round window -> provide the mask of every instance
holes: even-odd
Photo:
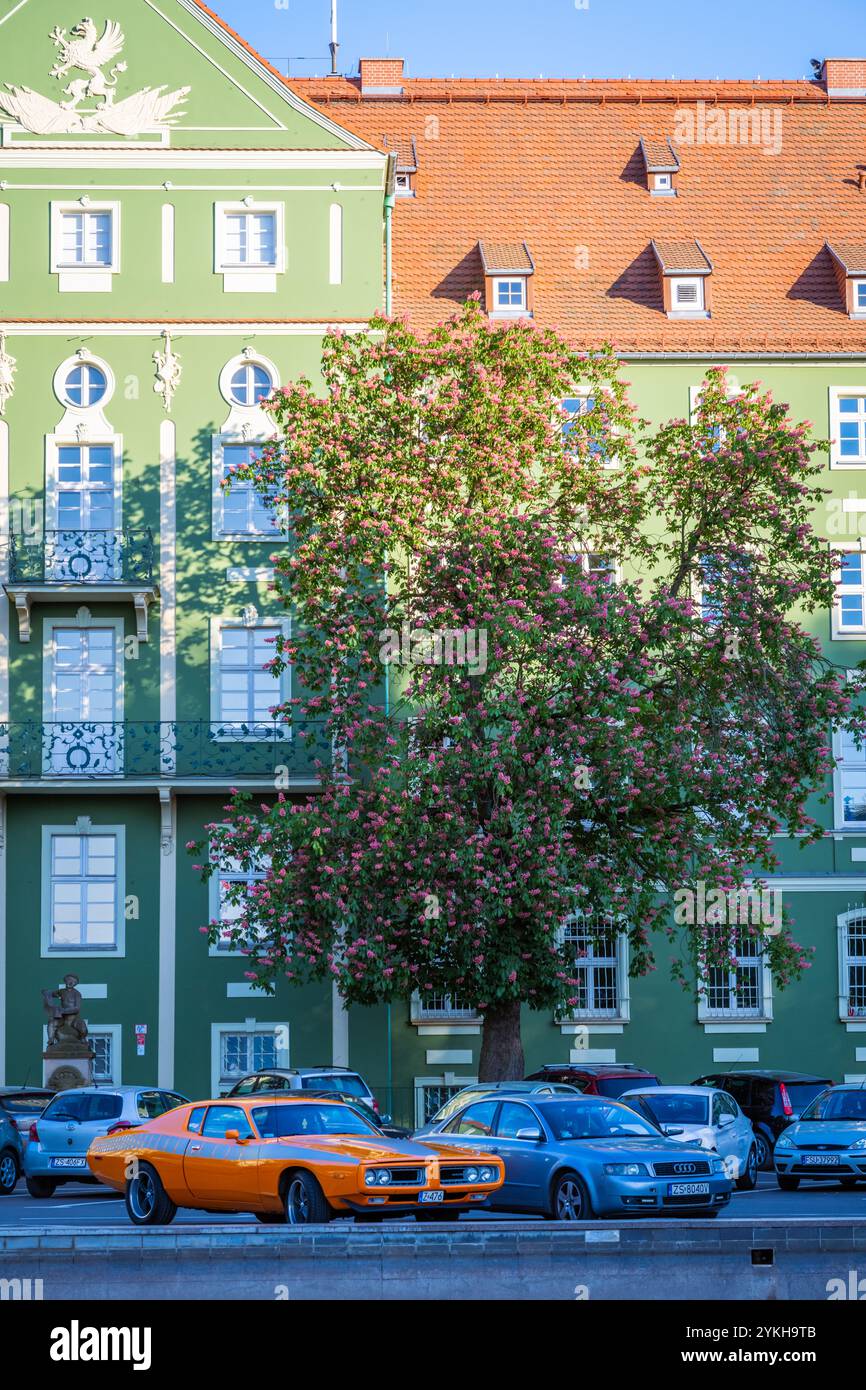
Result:
[[[85,363],[72,367],[65,380],[65,394],[70,404],[75,407],[86,408],[98,405],[104,398],[107,392],[108,385],[105,373],[93,364]]]
[[[272,393],[273,383],[269,372],[261,365],[247,363],[237,369],[232,375],[230,385],[231,400],[237,405],[249,407],[258,405]]]

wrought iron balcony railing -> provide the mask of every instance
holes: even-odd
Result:
[[[151,528],[139,532],[106,530],[50,530],[31,536],[26,533],[11,533],[9,574],[11,583],[40,583],[64,585],[87,584],[149,585],[153,582],[154,544]]]
[[[289,728],[284,723],[236,724],[199,720],[170,722],[129,721],[27,722],[0,724],[0,782],[42,779],[80,779],[87,782],[114,779],[276,780],[284,772],[288,781],[315,779],[318,765],[331,761],[331,743],[320,723]]]

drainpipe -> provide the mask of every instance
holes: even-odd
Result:
[[[385,311],[387,316],[391,316],[393,308],[392,268],[393,264],[392,247],[392,232],[393,214],[396,198],[396,169],[397,159],[396,154],[389,154],[386,170],[385,183],[385,255],[386,259],[385,274]]]

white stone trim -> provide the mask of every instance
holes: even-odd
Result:
[[[50,271],[58,276],[58,288],[60,293],[84,292],[89,293],[111,292],[113,276],[121,270],[121,203],[117,201],[89,201],[85,204],[80,200],[50,201]],[[111,260],[106,266],[68,265],[60,260],[62,219],[65,214],[100,213],[107,212],[111,214]]]
[[[54,648],[54,631],[78,626],[90,629],[112,629],[115,634],[115,699],[112,723],[122,723],[124,718],[124,646],[125,624],[123,618],[94,617],[83,604],[76,613],[70,610],[66,615],[46,618],[43,624],[43,722],[48,723],[54,722],[55,675],[53,662]],[[84,788],[90,784],[84,778],[81,784]]]
[[[244,626],[240,614],[224,613],[210,617],[209,628],[210,707],[211,722],[216,725],[228,722],[222,719],[220,707],[220,634],[223,627]],[[249,626],[257,628],[268,627],[281,632],[286,639],[291,637],[291,617],[258,613]],[[286,703],[291,697],[291,666],[282,673],[275,694],[274,705]],[[230,741],[234,743],[250,742],[257,743],[264,741],[251,736],[246,739],[231,737]],[[287,725],[281,729],[280,738],[287,740],[291,738],[291,728]]]
[[[332,1066],[349,1067],[349,1012],[344,999],[340,995],[336,979],[332,983]]]
[[[175,795],[167,788],[159,788],[161,823],[159,877],[159,954],[157,1076],[159,1086],[170,1088],[174,1086],[175,1021],[175,997],[177,964],[176,925],[177,855],[177,804]]]
[[[334,285],[341,285],[343,280],[344,211],[341,203],[332,203],[329,212],[329,284]]]
[[[163,284],[173,284],[175,280],[175,206],[169,202],[162,205],[161,216],[161,276]]]
[[[160,547],[159,570],[160,600],[160,719],[164,722],[174,722],[177,716],[176,659],[176,548],[177,532],[176,509],[176,428],[172,420],[161,421],[159,439],[160,471]]]
[[[287,266],[287,255],[285,225],[285,202],[271,200],[259,201],[250,197],[243,201],[217,201],[214,205],[214,272],[223,276],[223,292],[228,293],[248,293],[253,292],[276,293],[277,277],[285,273]],[[275,223],[275,263],[271,266],[241,266],[228,263],[225,243],[226,217],[232,214],[273,214]]]
[[[0,203],[0,282],[8,282],[10,278],[10,260],[11,256],[10,245],[10,206],[6,203]]]
[[[94,1021],[92,1025],[88,1019],[88,1028],[90,1033],[107,1034],[111,1035],[111,1044],[113,1064],[111,1083],[101,1082],[97,1084],[117,1086],[122,1085],[122,1050],[123,1028],[122,1024],[113,1024]],[[81,985],[77,986],[83,998],[87,998]]]
[[[830,386],[828,390],[829,436],[831,441],[830,448],[829,465],[831,469],[866,469],[866,456],[852,461],[843,459],[839,450],[839,428],[841,421],[839,402],[842,396],[851,396],[866,397],[866,385]]]

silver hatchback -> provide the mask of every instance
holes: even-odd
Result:
[[[58,1093],[31,1127],[30,1140],[24,1153],[24,1171],[27,1190],[33,1198],[51,1197],[60,1183],[71,1181],[95,1182],[88,1167],[86,1155],[91,1141],[98,1136],[139,1126],[186,1102],[186,1096],[159,1087],[117,1086],[73,1088]]]

